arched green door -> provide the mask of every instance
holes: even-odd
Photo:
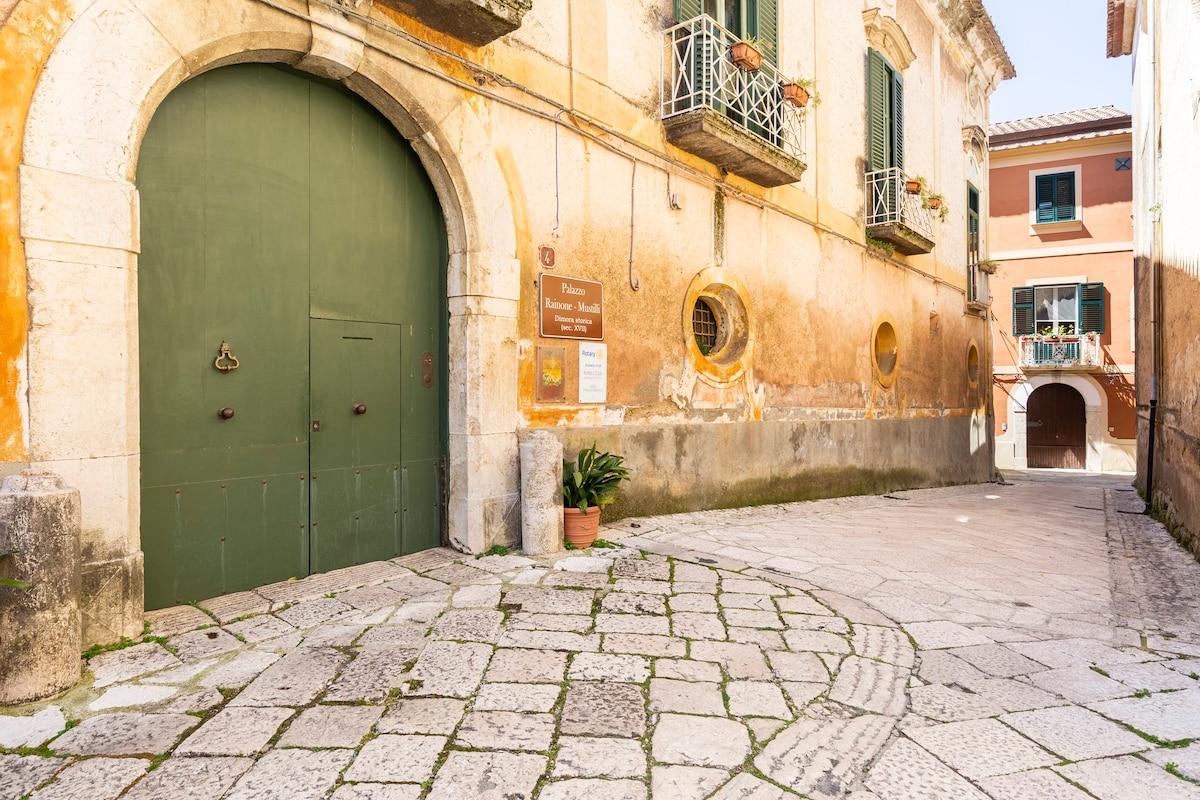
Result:
[[[256,64],[225,67],[196,77],[172,91],[157,111],[143,141],[138,168],[142,246],[138,269],[141,406],[141,528],[148,610],[436,546],[440,541],[445,430],[445,228],[436,196],[413,150],[375,109],[339,86],[280,67]]]

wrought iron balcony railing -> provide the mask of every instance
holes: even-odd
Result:
[[[785,99],[782,88],[784,80],[774,66],[766,62],[756,71],[749,71],[736,65],[730,54],[730,47],[741,40],[706,14],[670,28],[664,32],[662,114],[664,121],[700,108],[719,112],[753,136],[800,161],[804,161],[804,112]]]
[[[909,193],[906,188],[909,178],[898,168],[893,167],[883,170],[868,172],[866,176],[867,190],[867,228],[900,227],[916,234],[929,245],[914,246],[912,252],[905,251],[901,244],[891,239],[900,252],[911,255],[917,252],[928,252],[932,249],[933,229],[933,211],[926,207],[921,195]]]
[[[1098,337],[1094,335],[1085,334],[1074,336],[1060,336],[1049,338],[1034,336],[1026,336],[1020,338],[1021,368],[1026,369],[1071,370],[1090,371],[1102,367],[1101,354]]]

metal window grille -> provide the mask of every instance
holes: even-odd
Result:
[[[695,304],[692,316],[692,330],[698,346],[704,355],[708,355],[717,349],[719,327],[717,318],[711,306],[703,299],[698,299]]]

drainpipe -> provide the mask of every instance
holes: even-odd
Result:
[[[1154,475],[1156,431],[1159,336],[1157,315],[1159,266],[1162,253],[1161,221],[1159,204],[1161,162],[1160,143],[1161,84],[1157,66],[1160,43],[1158,11],[1157,4],[1148,3],[1142,7],[1148,15],[1154,41],[1151,65],[1154,88],[1150,118],[1152,122],[1152,184],[1155,209],[1151,220],[1152,230],[1152,241],[1150,266],[1150,327],[1151,365],[1148,432],[1147,446],[1146,497],[1145,513],[1152,512]]]

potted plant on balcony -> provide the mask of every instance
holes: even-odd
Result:
[[[598,453],[594,443],[590,448],[580,451],[575,462],[564,459],[563,491],[564,497],[564,531],[566,541],[578,548],[588,548],[597,537],[601,506],[609,504],[615,500],[622,481],[630,480],[628,467],[622,466],[623,457],[608,452]]]
[[[1074,336],[1074,333],[1066,326],[1061,324],[1052,326],[1044,326],[1035,334],[1031,338],[1039,341],[1052,343],[1061,341],[1068,337]]]
[[[921,176],[913,176],[906,179],[906,184],[905,189],[908,194],[917,195],[924,193],[927,184],[926,179]]]
[[[803,78],[788,78],[780,85],[785,100],[799,108],[805,108],[811,101],[814,108],[820,104],[820,98],[815,89],[815,80]]]
[[[734,43],[730,47],[731,59],[741,68],[750,72],[757,72],[761,67],[764,56],[761,47],[760,40],[752,36]]]
[[[990,259],[984,259],[977,264],[978,268],[983,272],[990,275],[994,275],[998,270],[1000,265],[997,261]]]
[[[946,205],[944,196],[938,193],[923,193],[923,203],[924,207],[937,212],[940,222],[945,222],[949,212],[949,207]]]

